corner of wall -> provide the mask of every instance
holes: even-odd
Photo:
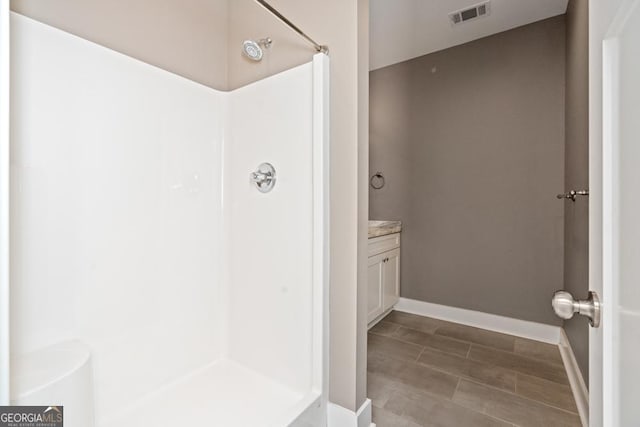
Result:
[[[358,201],[358,294],[357,349],[357,370],[356,403],[357,408],[366,402],[367,376],[367,256],[369,205],[368,191],[369,141],[369,0],[358,0],[357,8],[358,22],[357,50],[358,60],[357,70],[358,98]]]

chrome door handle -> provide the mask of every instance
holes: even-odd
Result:
[[[577,190],[572,190],[567,193],[562,194],[558,194],[557,197],[559,199],[570,199],[575,202],[577,196],[588,196],[590,191],[586,190],[581,190],[575,191]]]
[[[563,319],[571,319],[575,313],[588,317],[590,325],[595,328],[599,327],[601,312],[601,306],[598,294],[590,290],[589,292],[587,300],[575,300],[572,295],[572,294],[566,291],[556,291],[553,296],[552,301],[552,306],[556,315]]]

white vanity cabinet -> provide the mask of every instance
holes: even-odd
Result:
[[[400,284],[400,233],[395,233],[378,237],[370,238],[368,242],[368,312],[367,321],[370,323],[391,309],[397,302],[399,298]]]

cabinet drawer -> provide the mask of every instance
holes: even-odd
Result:
[[[372,238],[368,240],[368,255],[369,257],[400,247],[400,233],[396,233],[388,235]]]

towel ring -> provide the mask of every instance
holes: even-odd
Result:
[[[382,189],[385,185],[385,179],[381,172],[375,172],[377,173],[370,177],[370,183],[371,187],[377,190]]]

